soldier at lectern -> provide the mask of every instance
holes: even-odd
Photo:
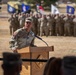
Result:
[[[31,31],[32,25],[32,20],[29,16],[29,18],[26,18],[24,27],[19,29],[15,31],[10,41],[10,48],[14,51],[12,52],[17,52],[17,49],[20,49],[25,47],[30,46],[34,47],[35,45],[34,44],[34,40],[35,36],[33,32]]]

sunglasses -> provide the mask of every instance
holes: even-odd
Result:
[[[27,24],[31,24],[31,22],[26,22]]]

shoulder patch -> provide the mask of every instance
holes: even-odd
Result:
[[[16,30],[13,35],[14,36],[18,34],[22,29],[23,28]]]

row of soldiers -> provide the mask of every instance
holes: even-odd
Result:
[[[14,31],[18,29],[18,28],[22,28],[24,26],[25,20],[27,17],[31,17],[33,22],[33,26],[32,29],[35,34],[41,36],[76,36],[76,16],[74,15],[70,15],[66,14],[68,15],[60,14],[62,15],[58,14],[54,15],[55,14],[42,15],[38,13],[39,14],[35,14],[31,13],[30,14],[26,13],[27,14],[23,13],[18,13],[20,14],[13,13],[15,14],[12,14],[8,21],[10,22],[10,34],[12,35]]]

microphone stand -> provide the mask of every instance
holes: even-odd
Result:
[[[35,37],[41,40],[48,46],[49,46],[43,39],[36,35],[35,36]]]
[[[42,41],[48,46],[48,45],[43,39]]]

